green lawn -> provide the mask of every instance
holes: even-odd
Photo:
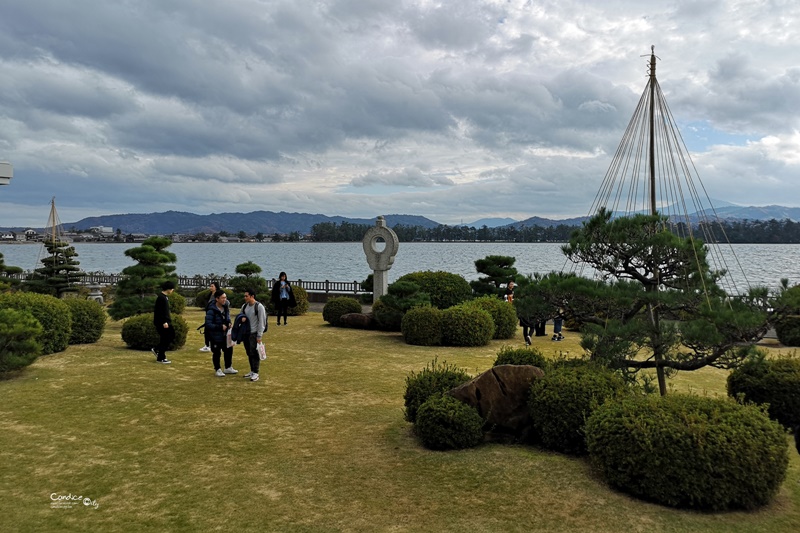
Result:
[[[156,365],[151,354],[125,349],[120,337],[120,323],[110,322],[99,344],[71,347],[65,352],[43,357],[25,371],[0,383],[0,531],[372,531],[739,532],[800,532],[800,457],[792,450],[788,477],[773,504],[756,512],[709,514],[681,511],[639,501],[608,489],[593,473],[588,462],[530,447],[489,444],[461,452],[432,452],[421,447],[403,418],[403,394],[406,374],[422,368],[436,356],[476,374],[489,368],[504,340],[479,349],[407,347],[397,334],[330,328],[317,312],[301,317],[290,317],[288,327],[270,325],[267,340],[269,357],[256,384],[239,377],[248,370],[243,348],[237,347],[233,358],[240,375],[215,378],[209,354],[197,352],[203,341],[193,327],[185,349],[170,354],[173,365]],[[710,369],[681,375],[673,380],[674,390],[724,394],[726,372]],[[545,337],[533,339],[548,355],[556,349],[578,353],[575,333],[567,332],[567,340],[557,344]],[[82,496],[98,503],[97,508],[79,503],[67,508],[54,507],[50,494]],[[194,327],[202,321],[200,310],[191,309],[184,315]]]

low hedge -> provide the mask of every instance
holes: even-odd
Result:
[[[781,319],[774,324],[775,329],[778,340],[785,346],[795,347],[800,346],[800,316],[792,315]]]
[[[362,313],[362,305],[357,299],[344,296],[342,297],[335,297],[328,300],[323,308],[322,315],[324,320],[336,328],[341,326],[340,320],[343,315],[351,313]]]
[[[476,446],[483,441],[483,420],[476,409],[445,393],[440,393],[431,397],[422,404],[418,411],[414,431],[420,439],[425,447],[435,450],[463,449]]]
[[[98,301],[76,298],[68,298],[64,300],[70,310],[71,320],[71,333],[69,344],[91,344],[97,342],[101,337],[106,324],[107,316],[103,306]]]
[[[22,368],[33,363],[41,352],[41,345],[38,339],[43,330],[42,326],[36,318],[28,311],[24,310],[0,308],[0,372],[6,372]]]
[[[550,365],[545,357],[537,348],[527,347],[529,348],[514,348],[507,346],[503,346],[499,352],[492,366],[505,365],[530,365],[538,367],[544,370]]]
[[[159,336],[153,324],[153,316],[148,314],[141,314],[129,318],[124,322],[121,333],[122,339],[129,348],[140,350],[149,350],[159,344]],[[177,350],[184,346],[187,338],[188,330],[188,325],[181,315],[176,315],[172,317],[172,323],[175,330],[175,338],[168,350]]]
[[[461,304],[442,311],[442,344],[449,346],[483,346],[488,344],[493,337],[495,329],[494,322],[488,311],[465,304]]]
[[[609,399],[622,395],[626,389],[623,379],[612,371],[594,364],[583,364],[574,366],[564,366],[552,368],[541,378],[532,383],[528,406],[533,428],[544,446],[552,450],[574,455],[585,454],[587,450],[584,429],[585,421],[595,409]]]
[[[454,365],[445,362],[439,363],[436,358],[418,373],[412,371],[406,378],[406,390],[404,394],[404,403],[405,407],[404,414],[406,420],[412,423],[416,422],[417,412],[419,408],[428,398],[437,393],[446,392],[470,380],[470,376],[466,372]]]
[[[790,429],[800,425],[800,358],[789,358],[767,359],[763,353],[759,353],[754,357],[750,358],[727,376],[727,390],[729,395],[733,397],[742,396],[744,401],[762,404],[768,404],[768,415]]]
[[[609,401],[595,410],[586,423],[587,444],[592,461],[610,485],[637,497],[675,507],[715,511],[735,509],[752,509],[769,503],[777,493],[785,477],[788,463],[788,445],[785,432],[778,422],[770,420],[759,406],[739,404],[732,400],[675,394],[667,396],[643,396]]]
[[[41,346],[43,355],[60,352],[68,347],[71,334],[71,320],[70,309],[64,301],[49,295],[26,292],[0,293],[0,309],[14,309],[28,312],[35,317],[42,327],[42,331],[36,338]]]
[[[403,317],[401,325],[401,331],[405,341],[407,344],[423,346],[437,346],[442,344],[442,311],[436,307],[428,306],[420,306],[409,310]]]

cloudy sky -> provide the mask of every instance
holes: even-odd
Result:
[[[423,215],[442,223],[468,222],[484,217],[559,218],[586,215],[647,82],[647,62],[652,44],[659,59],[657,77],[709,196],[741,205],[800,205],[800,3],[795,0],[701,1],[351,0],[0,0],[0,158],[15,166],[11,185],[0,188],[0,226],[44,226],[53,195],[63,223],[94,215],[178,210],[199,213],[268,210],[365,217],[396,213]]]

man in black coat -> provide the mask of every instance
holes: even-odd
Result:
[[[162,292],[157,297],[155,302],[153,323],[159,335],[160,340],[158,346],[151,349],[158,363],[167,364],[172,362],[166,358],[166,352],[173,341],[175,337],[175,331],[172,324],[171,315],[169,307],[169,296],[174,292],[175,284],[171,281],[164,281],[161,286]]]

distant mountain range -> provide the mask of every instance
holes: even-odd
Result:
[[[313,225],[323,223],[375,225],[375,218],[354,218],[317,214],[258,211],[247,213],[223,213],[204,215],[175,211],[169,211],[160,213],[107,215],[85,218],[75,222],[62,224],[65,230],[75,229],[86,230],[92,227],[102,226],[121,229],[123,233],[166,234],[187,234],[227,232],[233,234],[243,230],[252,235],[259,232],[270,234],[309,233]],[[774,205],[761,207],[753,206],[748,207],[715,201],[717,215],[724,220],[784,220],[800,221],[800,208]],[[485,225],[492,228],[512,225],[516,227],[531,226],[547,227],[561,225],[578,226],[589,217],[579,217],[564,219],[552,219],[535,216],[521,221],[508,218],[485,218],[460,225],[479,228]],[[388,227],[392,227],[398,224],[434,228],[442,224],[422,216],[393,214],[385,216]],[[2,228],[11,231],[20,231],[26,228]]]

